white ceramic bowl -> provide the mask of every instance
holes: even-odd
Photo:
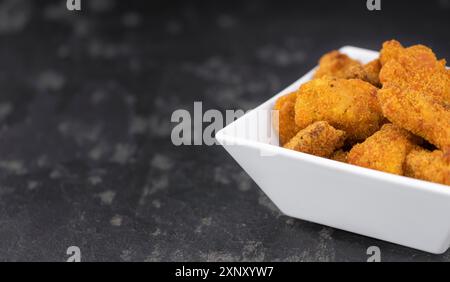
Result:
[[[270,117],[262,118],[260,113],[270,111],[278,97],[296,90],[301,84],[311,79],[314,69],[266,102],[229,125],[216,134],[216,138],[282,212],[289,216],[321,224],[437,254],[445,252],[450,247],[450,187],[355,166],[285,149],[278,146],[278,140],[273,132],[267,129],[272,128]],[[365,63],[377,57],[379,53],[369,50],[347,46],[339,50],[344,53]],[[268,132],[264,134],[248,133],[256,128],[260,132]]]

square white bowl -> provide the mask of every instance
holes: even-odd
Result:
[[[450,187],[442,185],[368,169],[285,149],[278,146],[278,139],[273,131],[267,132],[267,128],[272,128],[271,118],[261,118],[259,112],[270,112],[277,98],[296,90],[302,84],[311,79],[314,69],[300,79],[252,111],[225,127],[216,134],[216,138],[282,212],[288,216],[379,239],[436,254],[444,253],[450,247]],[[378,57],[378,52],[349,46],[339,49],[344,53],[365,63]],[[267,134],[248,134],[249,128],[258,130]]]

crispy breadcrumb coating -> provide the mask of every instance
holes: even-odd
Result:
[[[380,128],[384,118],[381,111],[377,97],[377,88],[368,83],[358,79],[339,79],[327,77],[315,79],[302,85],[299,90],[297,100],[295,106],[295,122],[300,128],[304,128],[316,121],[326,121],[336,128],[345,131],[350,142],[355,142],[364,140],[375,132]]]
[[[449,108],[440,103],[436,103],[432,98],[424,96],[421,92],[415,91],[404,92],[397,89],[379,90],[379,99],[382,105],[383,112],[391,122],[401,126],[422,137],[439,148],[448,152],[450,149],[450,115]]]
[[[450,185],[450,163],[444,156],[443,152],[438,150],[431,152],[421,148],[419,148],[411,151],[406,158],[405,175],[408,176],[420,179],[447,185]]]
[[[322,56],[319,61],[319,65],[317,70],[313,78],[320,78],[324,76],[328,76],[338,78],[354,78],[365,79],[366,75],[364,69],[362,65],[359,61],[352,59],[346,55],[338,51],[334,50]]]
[[[387,87],[399,86],[412,88],[412,89],[424,91],[427,96],[431,96],[450,104],[450,79],[445,60],[438,60],[431,49],[422,45],[415,45],[408,48],[404,48],[397,52],[395,56],[384,64],[380,79],[387,83]]]
[[[321,157],[329,157],[337,149],[343,146],[345,139],[345,132],[334,128],[324,121],[319,121],[310,125],[296,134],[284,147],[285,148],[302,152],[315,155]]]
[[[366,76],[364,80],[368,82],[377,87],[381,87],[381,84],[379,79],[379,75],[381,68],[381,64],[379,58],[368,63],[363,66]]]
[[[380,62],[382,66],[390,60],[392,59],[396,59],[398,57],[399,53],[403,51],[405,49],[404,48],[398,41],[394,40],[390,40],[383,43],[379,58]]]
[[[385,124],[381,129],[366,140],[363,143],[355,145],[348,154],[348,163],[364,167],[378,170],[399,175],[403,175],[403,167],[407,155],[414,147],[418,141],[416,137],[407,131],[392,124]]]
[[[385,61],[380,74],[380,80],[384,87],[377,94],[384,114],[391,122],[420,136],[450,155],[450,77],[445,67],[445,60],[438,61],[431,49],[421,45],[417,45],[407,48],[394,48],[395,52],[385,50]]]
[[[273,124],[277,133],[278,133],[280,146],[282,146],[288,142],[300,129],[295,123],[295,109],[294,109],[297,96],[297,92],[294,92],[287,95],[280,97],[276,102],[274,108],[277,112],[273,114]]]

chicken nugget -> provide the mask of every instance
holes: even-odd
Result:
[[[373,169],[395,174],[403,175],[403,167],[407,155],[414,147],[418,141],[416,137],[407,131],[392,124],[385,124],[381,129],[366,140],[363,143],[355,145],[350,151],[347,159],[349,164],[351,164]]]
[[[368,82],[377,87],[380,87],[381,85],[379,78],[379,74],[381,69],[381,64],[379,58],[368,63],[363,66],[366,76],[364,80]]]
[[[278,134],[279,138],[279,142],[281,146],[288,142],[300,129],[295,123],[295,104],[297,96],[297,92],[294,92],[287,95],[281,97],[277,100],[275,104],[274,109],[276,111],[273,115],[273,123],[275,130]]]
[[[337,149],[344,145],[345,137],[345,132],[334,128],[324,121],[319,121],[310,125],[304,129],[299,131],[284,147],[285,148],[318,156],[321,157],[329,157]]]
[[[444,157],[444,153],[442,151],[438,150],[431,152],[421,148],[418,148],[411,151],[408,155],[406,159],[405,171],[405,175],[408,176],[424,180],[443,184],[450,185],[450,162]]]
[[[391,40],[383,43],[382,48],[380,52],[380,56],[379,59],[382,66],[390,60],[392,59],[396,59],[398,57],[399,53],[403,51],[405,49],[404,48],[401,43],[395,40]]]
[[[315,79],[304,84],[300,87],[295,107],[295,122],[300,128],[304,128],[316,121],[326,121],[332,126],[338,129],[345,131],[350,142],[356,142],[364,140],[378,130],[381,126],[384,118],[381,111],[377,97],[377,88],[370,84],[358,79],[339,79],[327,77]]]
[[[405,86],[406,83],[411,88],[423,91],[427,96],[431,96],[442,102],[450,103],[450,80],[445,60],[438,60],[431,49],[422,45],[414,45],[401,51],[393,61],[398,62],[398,65],[393,62],[388,66],[386,66],[386,73],[382,79],[386,80],[388,83]],[[397,77],[393,76],[387,76],[393,72],[392,71],[396,72]],[[394,69],[387,70],[392,67]]]
[[[403,48],[396,51],[395,55],[384,64],[380,73],[380,80],[383,85],[382,89],[377,93],[383,113],[391,122],[412,132],[413,133],[422,137],[446,153],[450,155],[450,77],[445,67],[445,61],[438,61],[431,49],[421,45],[418,45],[407,48]]]
[[[315,74],[314,73],[314,78],[319,78],[324,76],[328,76],[338,78],[356,78],[365,79],[366,77],[364,69],[360,62],[352,59],[346,55],[335,50],[323,55],[319,61],[319,65],[317,70]]]
[[[382,105],[383,112],[390,121],[422,137],[439,148],[448,152],[450,151],[450,113],[449,108],[440,103],[438,103],[431,98],[424,96],[421,92],[415,91],[403,92],[398,89],[384,89],[379,91],[379,99]]]
[[[404,48],[397,52],[395,57],[394,57],[384,64],[380,73],[380,78],[381,82],[387,84],[385,88],[395,87],[408,88],[424,92],[425,95],[433,97],[442,102],[450,103],[450,77],[445,65],[446,60],[438,60],[431,49],[422,45],[415,45],[408,48]]]

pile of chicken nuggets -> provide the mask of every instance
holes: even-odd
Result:
[[[297,91],[281,97],[276,102],[274,108],[276,115],[275,121],[280,144],[285,148],[334,160],[399,175],[450,185],[450,71],[446,67],[446,60],[438,59],[431,49],[420,44],[405,48],[398,41],[393,40],[383,43],[379,58],[368,63],[364,64],[337,51],[333,51],[323,56],[312,80],[300,86]]]

